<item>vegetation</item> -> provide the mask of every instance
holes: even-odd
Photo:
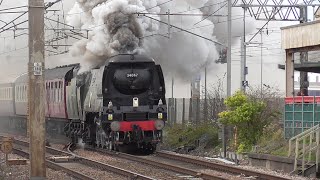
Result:
[[[279,121],[279,109],[274,109],[271,97],[267,98],[269,96],[262,96],[266,94],[257,94],[257,91],[252,91],[245,95],[243,92],[238,91],[232,96],[226,99],[225,102],[227,109],[219,114],[220,121],[222,124],[234,126],[237,139],[236,143],[234,144],[234,148],[238,153],[249,152],[252,148],[252,146],[256,145],[262,136],[266,127],[276,120]]]
[[[269,154],[281,156],[287,156],[288,154],[288,142],[284,137],[284,133],[283,129],[280,125],[280,124],[274,122],[265,128],[262,135],[257,144],[256,153]]]
[[[177,124],[173,125],[170,127],[166,127],[165,131],[165,135],[164,142],[165,146],[175,149],[183,147],[190,147],[194,148],[200,146],[204,149],[211,149],[216,147],[219,145],[218,134],[218,128],[213,125],[215,124],[209,123],[200,123],[202,124],[192,125],[191,124],[185,125]]]
[[[164,130],[164,142],[162,148],[178,150],[184,150],[181,152],[187,152],[194,149],[193,153],[199,155],[208,152],[209,154],[218,152],[221,147],[221,142],[218,138],[219,127],[218,124],[221,123],[236,128],[234,132],[237,136],[237,140],[235,144],[234,138],[230,140],[228,145],[230,150],[235,149],[238,153],[249,152],[254,149],[258,153],[263,153],[283,156],[287,155],[288,146],[283,134],[283,129],[280,124],[282,119],[281,112],[283,108],[283,100],[280,95],[278,90],[269,87],[265,87],[262,92],[260,88],[250,88],[245,94],[239,91],[232,96],[224,100],[223,88],[221,78],[218,83],[208,89],[207,93],[208,105],[203,107],[202,111],[208,111],[207,118],[200,122],[193,124],[175,124],[170,126],[166,126]],[[201,117],[206,117],[204,113]]]

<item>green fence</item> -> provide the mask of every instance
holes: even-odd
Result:
[[[285,104],[284,122],[285,138],[290,138],[320,123],[320,104],[319,104],[315,102],[309,103],[302,103],[304,102],[300,103]]]

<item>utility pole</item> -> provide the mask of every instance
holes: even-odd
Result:
[[[172,76],[172,100],[174,96],[173,97],[174,87],[174,78]]]
[[[231,95],[231,41],[232,33],[231,28],[232,23],[231,18],[232,14],[231,10],[232,4],[232,0],[228,0],[228,14],[227,18],[228,34],[227,47],[228,45],[227,56],[227,97],[230,97]],[[224,125],[222,125],[222,136],[223,153],[223,157],[226,158],[227,142],[227,137],[228,131],[226,126]]]
[[[260,77],[261,78],[260,81],[261,95],[261,99],[262,98],[263,94],[263,45],[262,47],[263,43],[262,30],[260,30],[261,40],[260,38],[261,42],[260,46],[261,48],[261,57],[260,70],[260,74],[261,72]]]
[[[308,76],[308,72],[306,72],[300,71],[300,89],[304,89],[308,90],[309,85]],[[300,23],[303,23],[307,22],[307,7],[301,7],[300,10]],[[302,64],[308,61],[308,52],[300,52],[300,63]]]
[[[171,116],[170,115],[171,120],[171,124],[174,124],[175,122],[175,117],[174,119],[175,116],[175,112],[176,114],[174,107],[175,107],[174,104],[175,100],[174,102],[174,93],[173,95],[174,89],[174,79],[172,75],[172,96],[170,104],[171,108],[170,106]]]
[[[208,119],[208,112],[207,97],[207,65],[206,63],[205,70],[205,91],[204,106],[204,121],[207,121]]]
[[[231,35],[232,37],[231,27],[232,23],[231,18],[232,13],[231,12],[232,3],[231,0],[228,0],[228,15],[227,19],[228,25],[228,37],[227,44],[228,48],[227,55],[227,97],[231,96]]]
[[[240,87],[241,91],[245,92],[245,88],[244,83],[246,79],[245,68],[246,67],[245,60],[245,54],[244,56],[245,47],[244,49],[245,45],[244,36],[242,36],[241,38],[240,36],[240,41],[241,45],[240,43],[241,49],[240,47],[241,51],[241,56],[240,60],[241,58],[240,67],[240,81],[241,79],[240,83]]]
[[[248,84],[246,80],[247,71],[246,62],[246,45],[247,47],[246,41],[246,37],[245,39],[246,33],[245,27],[246,28],[245,22],[246,24],[245,17],[245,12],[246,10],[244,6],[243,11],[244,9],[243,18],[243,37],[241,39],[241,72],[240,70],[241,74],[241,91],[245,92],[246,91],[246,87]]]
[[[28,12],[29,20],[29,56],[28,71],[29,75],[28,98],[28,107],[29,111],[28,115],[30,138],[30,144],[29,148],[30,152],[30,175],[30,179],[46,179],[45,151],[45,106],[44,104],[45,100],[44,95],[45,91],[43,70],[45,66],[44,55],[44,0],[29,0],[29,14]]]

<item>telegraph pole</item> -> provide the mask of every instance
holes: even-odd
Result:
[[[28,115],[30,138],[30,147],[29,145],[30,153],[30,179],[46,179],[45,152],[45,106],[44,104],[45,100],[44,95],[45,91],[43,70],[45,66],[44,62],[44,0],[29,0],[29,14],[28,12],[29,20],[29,56],[28,71],[29,75],[28,98]]]
[[[204,105],[204,121],[207,122],[208,120],[208,111],[207,96],[207,64],[206,62],[205,71],[205,90]]]
[[[261,95],[261,99],[263,95],[263,48],[262,44],[263,46],[263,41],[262,30],[260,30],[261,46],[260,44],[261,48],[261,58],[260,71],[261,75],[260,73],[260,81]]]
[[[245,17],[245,12],[246,10],[244,6],[243,11],[244,9],[243,20],[243,37],[241,39],[241,71],[241,84],[240,89],[244,92],[246,91],[246,87],[248,84],[246,80],[247,71],[246,62],[246,45],[247,47],[246,38],[246,29],[245,22],[246,24]]]
[[[228,34],[227,47],[228,45],[227,56],[227,97],[230,97],[231,95],[231,38],[232,34],[231,27],[232,23],[231,18],[232,12],[231,14],[232,0],[228,0],[228,14],[227,18]],[[223,153],[223,157],[226,158],[227,140],[228,139],[227,137],[228,131],[226,126],[224,125],[223,124],[222,131],[222,136]]]

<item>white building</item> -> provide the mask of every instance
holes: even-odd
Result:
[[[311,96],[320,96],[320,74],[316,73],[308,73],[309,86],[308,91],[308,95]],[[298,91],[299,93],[300,87],[300,76],[299,72],[297,72],[295,73],[294,84],[295,93],[296,95]]]

